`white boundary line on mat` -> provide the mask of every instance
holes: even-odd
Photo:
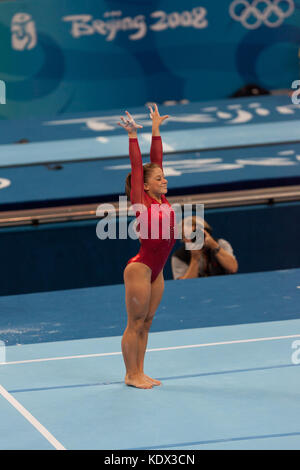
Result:
[[[38,430],[38,432],[44,436],[49,442],[49,443],[53,445],[56,450],[66,450],[60,442],[56,440],[52,434],[26,409],[3,387],[0,384],[0,395],[1,395],[34,427]]]
[[[271,337],[267,337],[248,339],[225,341],[219,342],[205,343],[189,345],[177,346],[161,348],[157,348],[147,349],[147,352],[154,352],[175,350],[190,349],[203,347],[207,347],[223,345],[236,344],[249,343],[267,341],[296,338],[300,336],[300,334],[296,334],[292,335]],[[45,358],[23,360],[19,361],[15,361],[0,363],[0,365],[10,365],[32,363],[54,361],[62,360],[77,359],[97,357],[102,357],[120,355],[123,353],[121,352],[108,352],[104,353],[100,353],[81,355],[65,356]]]

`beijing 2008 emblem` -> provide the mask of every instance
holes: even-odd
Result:
[[[13,50],[29,50],[34,48],[37,43],[37,39],[35,23],[32,19],[31,15],[26,13],[16,13],[13,17],[11,23],[11,42]]]

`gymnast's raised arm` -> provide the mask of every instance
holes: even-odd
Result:
[[[160,116],[157,105],[155,103],[153,106],[149,106],[150,113],[150,117],[152,121],[152,139],[150,153],[150,157],[151,163],[155,163],[159,165],[162,170],[163,151],[162,142],[160,134],[160,127],[161,123],[167,119],[169,115]]]
[[[127,110],[126,112],[126,120],[124,117],[120,117],[122,122],[117,124],[126,130],[128,134],[129,140],[129,154],[131,165],[131,169],[130,184],[131,188],[130,193],[130,199],[132,204],[143,204],[144,186],[144,180],[142,158],[137,137],[137,129],[144,127],[135,123],[133,118]]]

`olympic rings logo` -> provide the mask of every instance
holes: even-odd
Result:
[[[279,27],[287,17],[291,16],[295,9],[294,0],[255,0],[251,3],[246,0],[234,0],[229,7],[229,13],[233,19],[240,22],[246,29],[256,29],[263,24],[268,27]],[[285,11],[283,10],[284,4],[286,7]]]

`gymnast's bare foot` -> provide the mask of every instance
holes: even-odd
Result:
[[[162,385],[162,382],[158,380],[152,378],[145,374],[143,374],[145,379],[146,380],[150,383],[155,386],[159,386]]]
[[[145,389],[150,389],[154,386],[153,385],[150,381],[146,380],[143,374],[133,376],[129,376],[128,373],[125,377],[125,384],[131,386],[138,388]]]

